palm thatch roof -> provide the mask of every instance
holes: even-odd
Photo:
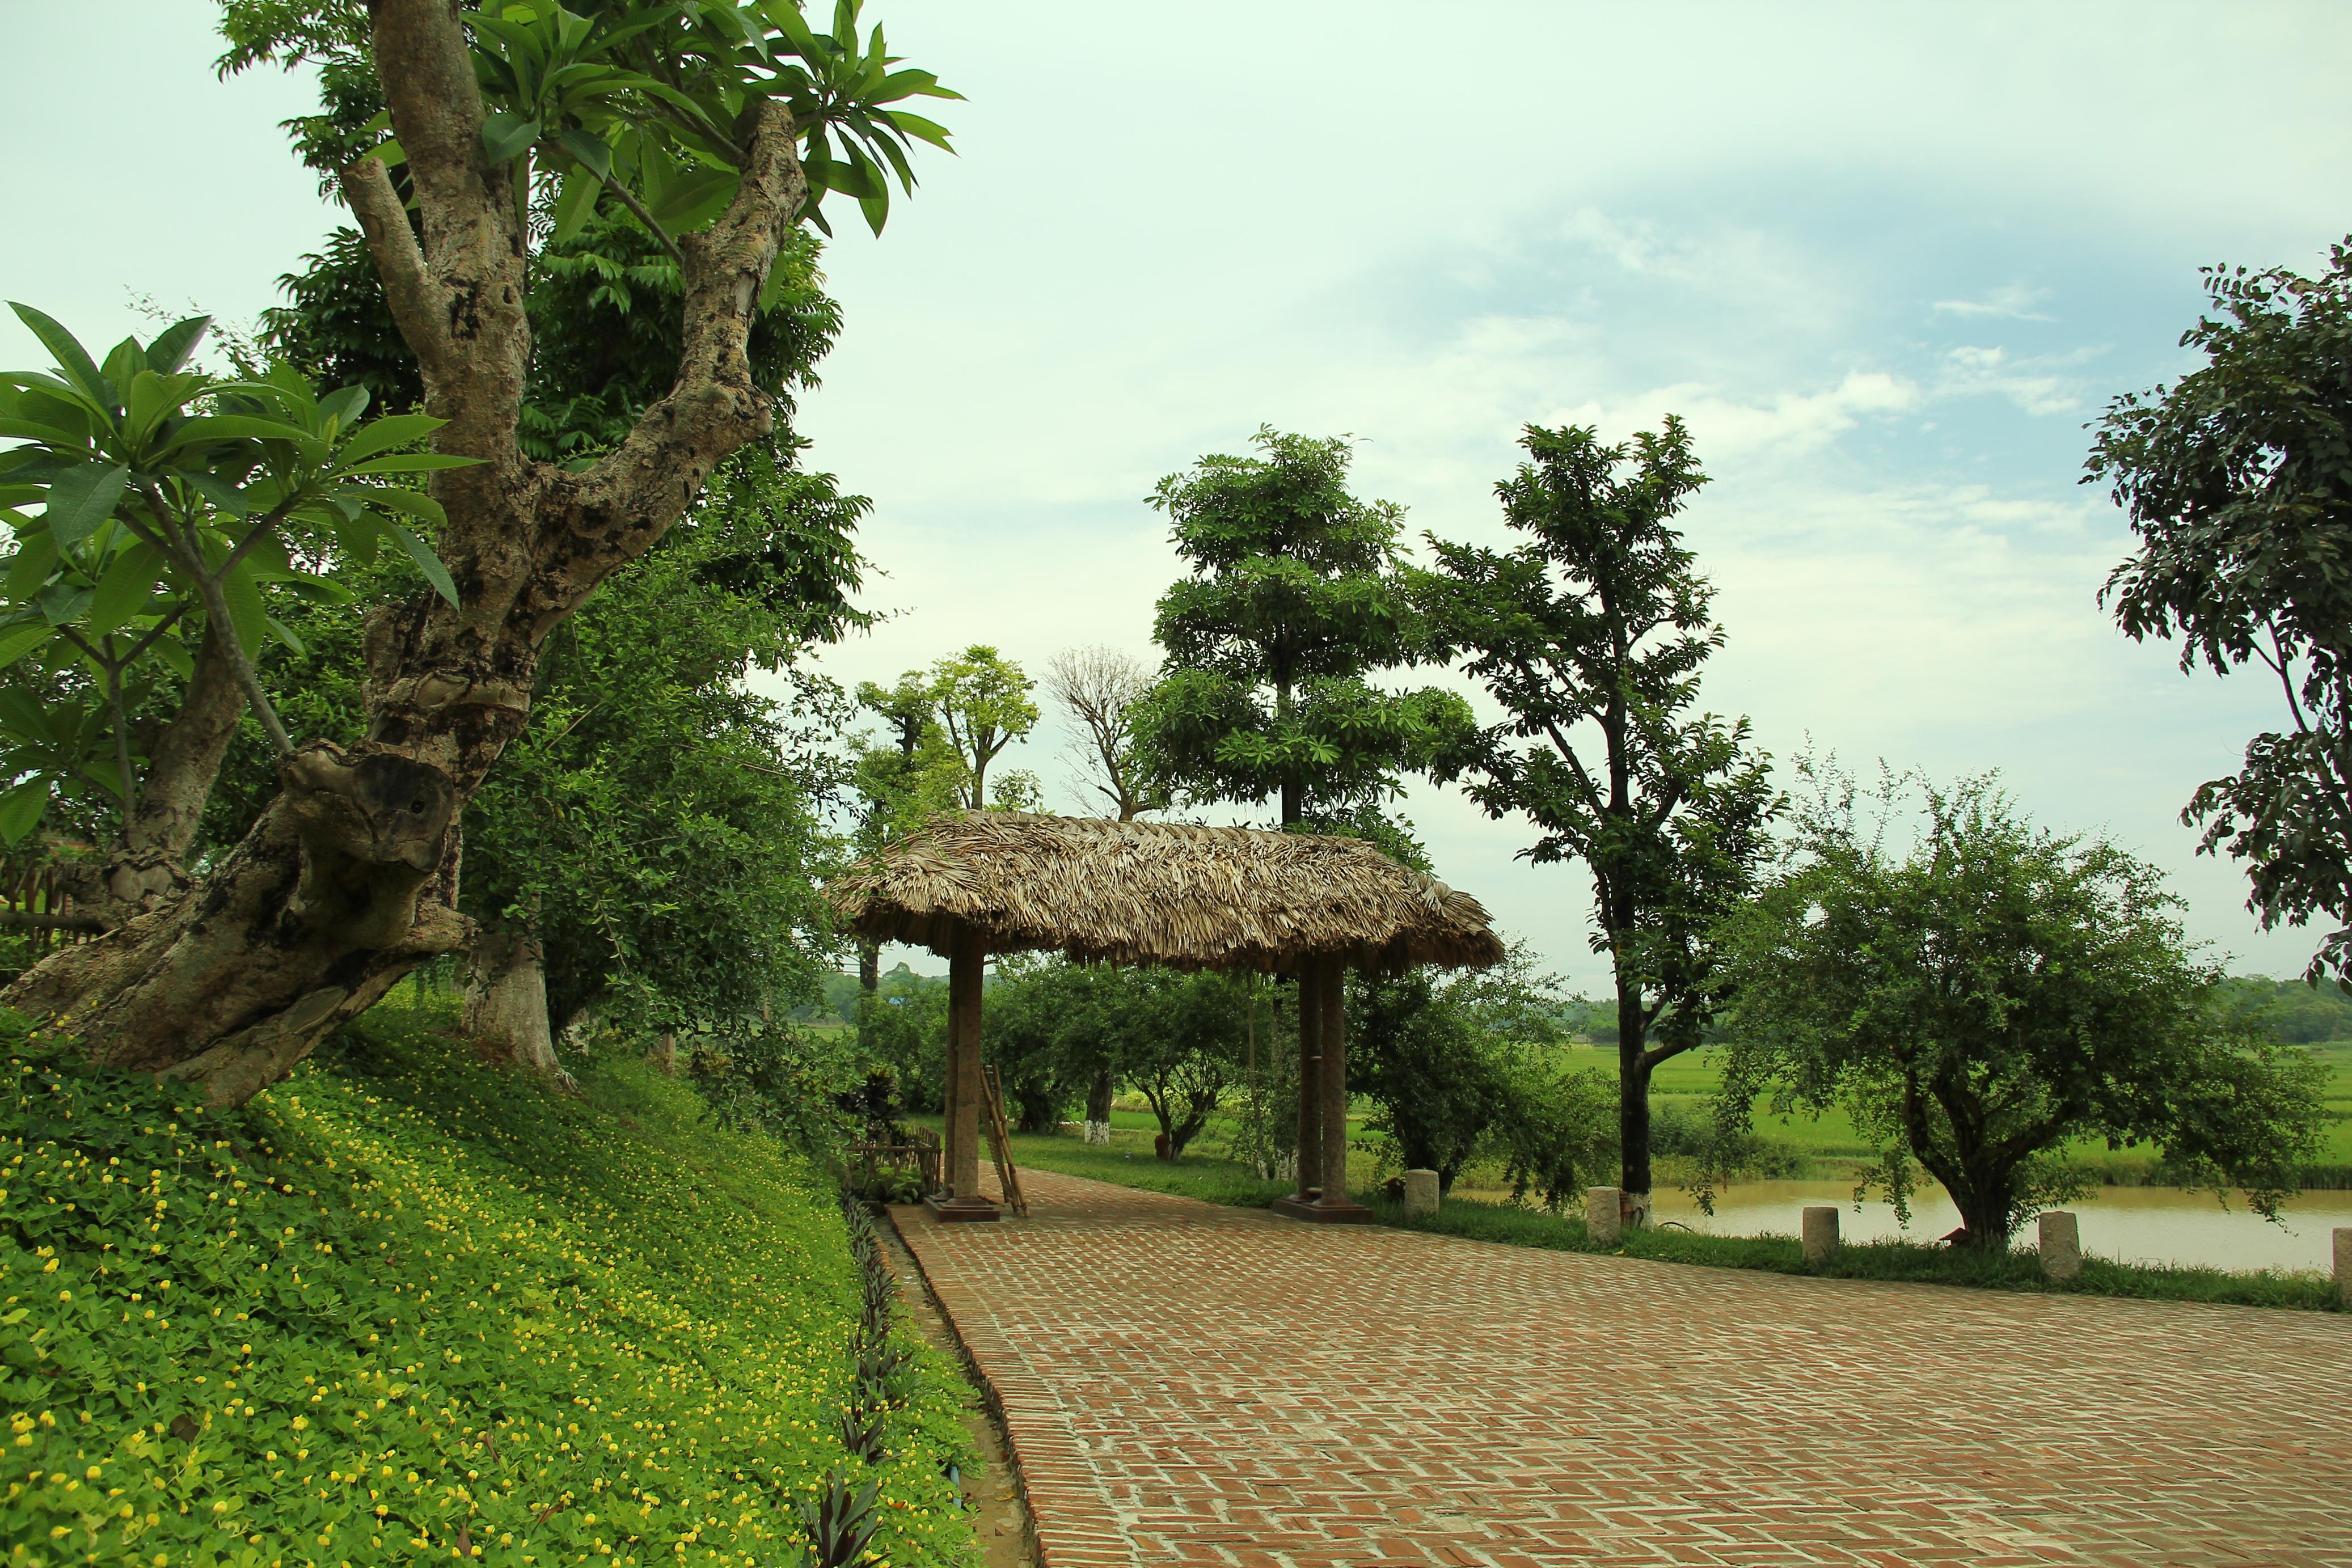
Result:
[[[991,951],[1059,949],[1073,960],[1204,968],[1291,969],[1304,955],[1340,957],[1351,966],[1391,972],[1415,964],[1483,967],[1505,951],[1477,900],[1391,860],[1364,841],[1255,830],[988,811],[941,816],[851,867],[825,890],[835,911],[859,936],[947,951],[960,923],[977,928]]]

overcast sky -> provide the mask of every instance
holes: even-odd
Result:
[[[1706,685],[1709,707],[1752,716],[1762,746],[1955,774],[1996,767],[2038,820],[2112,835],[2171,870],[2192,930],[2251,972],[2298,971],[2313,936],[2257,932],[2233,867],[2196,858],[2179,808],[2278,714],[2261,681],[2182,677],[2169,651],[2126,642],[2095,602],[2129,534],[2105,496],[2078,484],[2089,422],[2113,395],[2179,374],[2203,263],[2312,266],[2352,225],[2351,8],[2331,5],[1166,5],[1099,7],[872,0],[895,47],[971,99],[939,107],[961,156],[924,155],[921,187],[877,242],[845,219],[825,267],[848,325],[801,418],[816,461],[872,498],[870,602],[896,618],[824,660],[841,678],[887,677],[980,640],[1037,669],[1056,648],[1100,642],[1150,657],[1152,605],[1178,569],[1149,489],[1205,452],[1239,451],[1258,425],[1358,439],[1357,493],[1404,504],[1412,533],[1501,541],[1494,495],[1523,424],[1596,423],[1612,439],[1682,413],[1712,479],[1686,519],[1730,639]],[[0,287],[106,343],[134,326],[133,295],[248,319],[335,221],[274,125],[309,104],[299,78],[212,79],[209,5],[146,3],[91,9],[0,0],[0,53],[18,63],[0,108],[0,199],[13,217]],[[1531,831],[1425,786],[1402,801],[1440,869],[1580,985],[1598,988],[1580,870],[1516,862]],[[1057,809],[1076,810],[1050,732],[1006,758],[1044,773]],[[0,326],[11,364],[40,358],[13,319]]]

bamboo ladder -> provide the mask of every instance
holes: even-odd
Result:
[[[982,1066],[983,1104],[994,1164],[1003,1201],[1018,1218],[1027,1218],[1027,1210],[1012,1156],[999,1069],[993,1063]]]

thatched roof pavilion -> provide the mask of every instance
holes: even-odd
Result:
[[[1074,961],[1153,965],[1185,969],[1291,970],[1303,955],[1388,973],[1431,962],[1450,967],[1485,967],[1504,953],[1478,901],[1397,862],[1361,840],[1246,829],[1081,819],[995,811],[944,816],[895,842],[829,885],[827,895],[861,936],[928,947],[945,955],[959,927],[977,928],[991,952],[1058,949]]]
[[[1505,952],[1478,901],[1353,839],[1232,828],[1063,818],[1012,811],[942,815],[857,863],[825,890],[835,911],[862,938],[923,946],[950,960],[945,1189],[933,1202],[944,1218],[996,1218],[995,1207],[978,1192],[981,980],[988,952],[1057,949],[1075,961],[1290,973],[1298,980],[1301,1061],[1298,1190],[1276,1207],[1317,1220],[1362,1220],[1370,1213],[1346,1197],[1345,969],[1393,972],[1424,963],[1454,967],[1490,966]]]

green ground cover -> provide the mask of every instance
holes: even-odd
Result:
[[[893,1565],[963,1563],[974,1550],[943,1465],[970,1463],[961,1376],[908,1326],[883,1462],[853,1465],[837,1427],[848,1392],[860,1285],[831,1181],[772,1141],[710,1125],[692,1092],[631,1061],[585,1062],[577,1099],[481,1066],[436,1032],[441,1012],[388,1004],[243,1111],[211,1116],[133,1080],[84,1077],[16,1036],[0,1078],[0,1406],[9,1418],[0,1533],[11,1563],[131,1563],[159,1568],[404,1563],[457,1556],[494,1564],[698,1563],[791,1567],[801,1560],[798,1509],[838,1466],[878,1487],[882,1523],[872,1547]]]
[[[1666,1226],[1629,1234],[1619,1247],[1603,1249],[1591,1242],[1581,1218],[1454,1194],[1434,1217],[1406,1217],[1377,1186],[1378,1155],[1350,1142],[1350,1188],[1384,1223],[1502,1244],[1634,1256],[1683,1264],[1924,1282],[1978,1288],[2215,1302],[2320,1311],[2344,1311],[2329,1280],[2315,1273],[2136,1266],[2087,1258],[2079,1279],[2063,1285],[2044,1279],[2032,1252],[1984,1260],[1935,1246],[1904,1242],[1848,1243],[1824,1266],[1808,1266],[1792,1237],[1716,1238]],[[1016,1164],[1239,1207],[1261,1207],[1288,1189],[1288,1184],[1260,1181],[1248,1168],[1225,1157],[1213,1134],[1173,1165],[1151,1155],[1152,1120],[1148,1114],[1120,1109],[1114,1113],[1112,1145],[1089,1146],[1070,1136],[1013,1135]]]

